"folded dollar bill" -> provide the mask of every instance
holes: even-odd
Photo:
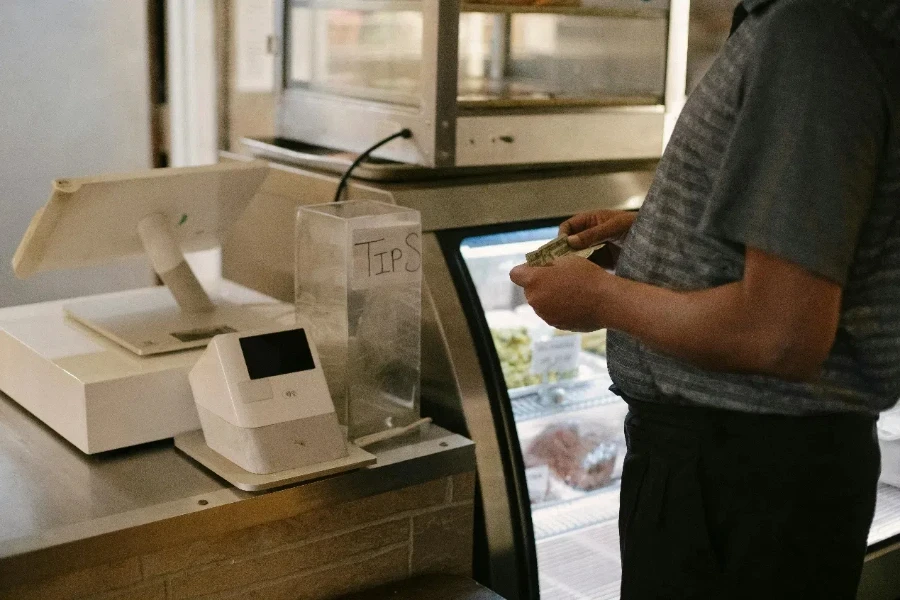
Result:
[[[536,250],[526,254],[526,261],[529,266],[544,266],[548,265],[558,258],[569,255],[576,255],[585,258],[589,257],[593,252],[605,246],[605,242],[580,250],[576,250],[569,245],[567,236],[562,235],[543,245]]]

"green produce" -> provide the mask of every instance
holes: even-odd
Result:
[[[588,333],[582,333],[581,344],[583,351],[591,353],[600,356],[606,356],[606,339],[607,341],[606,329],[602,329],[600,330]]]
[[[497,351],[505,381],[508,389],[512,389],[540,384],[542,380],[541,376],[530,373],[532,356],[532,341],[525,326],[520,328],[491,329],[491,333],[495,347]],[[554,382],[565,379],[571,379],[577,376],[577,371],[562,373],[548,373],[547,382]]]
[[[511,389],[540,383],[541,379],[538,375],[530,374],[531,356],[531,340],[525,327],[513,329],[492,329],[491,332],[494,344],[497,351],[507,388]]]

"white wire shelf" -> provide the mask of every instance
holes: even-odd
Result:
[[[876,509],[872,525],[869,533],[868,542],[870,546],[880,543],[893,537],[900,535],[900,489],[884,484],[879,484]]]
[[[575,530],[537,543],[541,600],[617,600],[619,596],[621,563],[619,557],[617,521],[613,519],[582,529]]]
[[[535,533],[535,539],[539,541],[598,524],[617,519],[619,507],[620,482],[616,481],[606,487],[578,498],[535,507],[532,513],[533,528]]]
[[[621,398],[608,390],[609,382],[601,380],[592,382],[580,383],[559,388],[564,391],[564,395],[558,403],[548,399],[542,395],[540,390],[528,388],[527,393],[517,389],[510,392],[514,420],[518,423],[536,419],[599,407],[617,402],[622,402]]]

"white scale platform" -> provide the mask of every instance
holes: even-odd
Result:
[[[66,304],[63,308],[66,316],[110,339],[139,356],[145,356],[205,347],[214,334],[253,330],[270,322],[253,311],[248,311],[243,305],[218,303],[210,312],[186,314],[172,301],[171,294],[163,288],[159,288],[157,294],[145,294],[126,304],[120,303],[98,302],[92,298],[79,299]]]
[[[320,478],[360,468],[374,464],[377,460],[375,456],[352,444],[348,444],[348,456],[337,460],[314,464],[294,469],[267,474],[256,474],[245,470],[211,449],[207,445],[202,431],[198,430],[177,435],[175,439],[175,446],[194,460],[231,484],[244,491],[261,491]]]
[[[188,373],[203,352],[202,348],[145,356],[140,356],[66,316],[63,310],[72,300],[65,300],[0,309],[0,389],[18,403],[82,451],[91,454],[172,437],[199,428],[200,424],[188,379]],[[212,293],[217,305],[228,306],[243,305],[247,327],[268,323],[294,323],[293,305],[283,303],[232,282],[222,281]],[[159,302],[160,297],[172,299],[166,287],[157,287],[119,292],[93,297],[128,306]]]

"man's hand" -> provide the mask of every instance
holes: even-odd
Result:
[[[623,240],[636,218],[637,213],[628,211],[599,210],[577,214],[560,225],[559,234],[568,236],[569,245],[577,250],[583,249],[602,242],[619,242]]]
[[[763,374],[794,381],[813,381],[817,378],[834,342],[839,319],[842,291],[839,285],[787,261],[753,248],[747,248],[743,280],[701,290],[678,291],[629,280],[611,274],[587,260],[574,256],[564,257],[545,267],[516,266],[510,274],[511,279],[525,289],[526,298],[539,316],[552,326],[569,331],[588,331],[607,328],[627,333],[653,349],[710,370]]]
[[[605,327],[603,293],[604,283],[614,277],[592,262],[577,256],[567,256],[557,260],[549,266],[535,267],[520,265],[512,269],[509,276],[513,282],[524,288],[526,300],[534,309],[537,315],[550,325],[562,330],[581,332],[593,331]]]

